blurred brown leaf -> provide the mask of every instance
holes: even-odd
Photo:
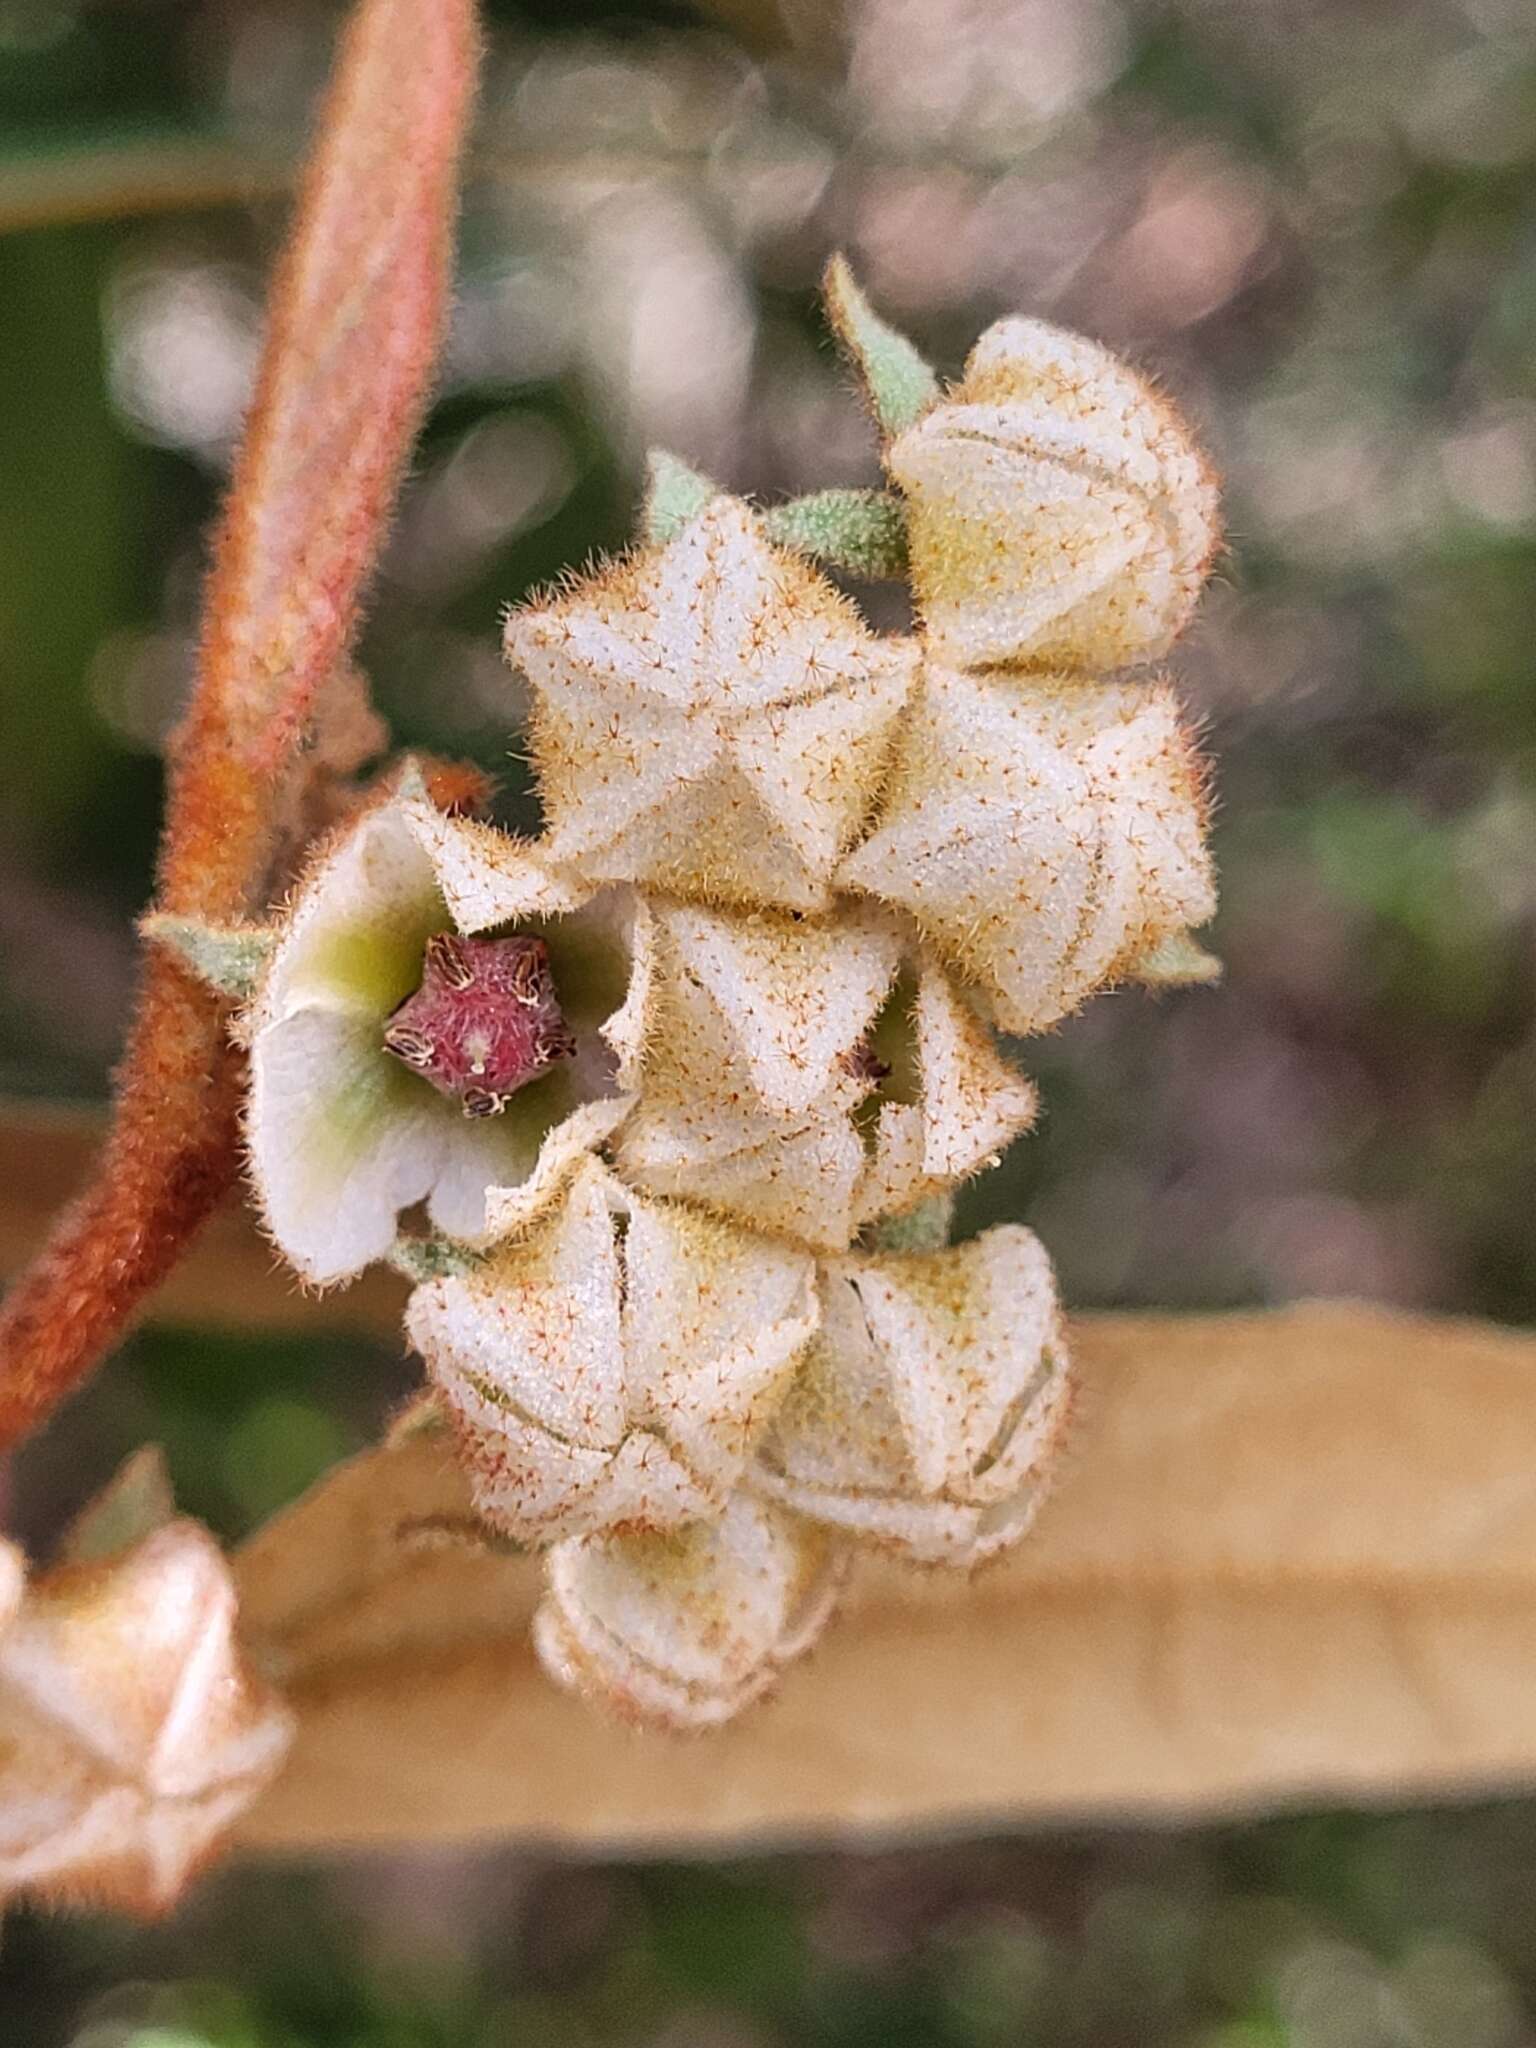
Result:
[[[1536,1758],[1536,1338],[1470,1322],[1421,1320],[1352,1305],[1315,1305],[1264,1315],[1082,1318],[1076,1329],[1086,1397],[1068,1473],[1034,1537],[1013,1559],[967,1582],[866,1561],[841,1616],[812,1660],[788,1673],[780,1697],[726,1733],[696,1742],[636,1733],[571,1703],[540,1676],[526,1642],[536,1564],[395,1542],[399,1524],[463,1514],[468,1502],[444,1436],[418,1433],[351,1462],[253,1540],[236,1563],[249,1630],[274,1648],[302,1727],[292,1767],[244,1826],[247,1846],[269,1851],[513,1836],[594,1844],[730,1845],[761,1834],[801,1841],[1098,1814],[1202,1813],[1320,1799],[1399,1799],[1528,1781]]]
[[[235,1196],[216,1215],[153,1299],[153,1318],[160,1324],[237,1331],[369,1331],[398,1342],[406,1284],[381,1268],[370,1273],[357,1286],[318,1297],[308,1296],[258,1232],[249,1213]],[[73,1105],[0,1101],[0,1282],[19,1271],[41,1243],[51,1218],[85,1183],[101,1144],[105,1121],[101,1110]]]

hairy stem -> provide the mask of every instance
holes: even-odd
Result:
[[[459,159],[472,96],[477,45],[473,0],[359,0],[344,36],[290,240],[275,283],[258,387],[213,552],[193,701],[171,749],[156,908],[167,915],[238,921],[264,905],[316,694],[345,657],[422,409],[447,303]],[[94,1176],[0,1309],[0,1446],[26,1433],[83,1379],[238,1175],[240,1067],[224,1031],[227,1007],[158,948],[146,958],[139,1003],[119,1075],[113,1124]]]

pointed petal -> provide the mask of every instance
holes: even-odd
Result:
[[[685,1454],[692,1468],[724,1490],[736,1482],[800,1351],[815,1329],[814,1265],[810,1255],[775,1245],[679,1206],[635,1200],[626,1240],[625,1338],[637,1411]]]
[[[413,1291],[407,1314],[407,1332],[452,1407],[474,1396],[579,1447],[611,1451],[624,1434],[626,1414],[625,1365],[621,1321],[621,1271],[614,1231],[611,1182],[603,1167],[593,1161],[577,1170],[565,1201],[531,1237],[462,1275],[427,1283]]]
[[[1180,726],[1176,701],[1165,685],[1100,685],[1090,690],[1061,677],[972,676],[932,668],[903,735],[898,763],[880,826],[840,870],[843,886],[881,896],[907,910],[961,978],[987,992],[1002,1028],[1021,1034],[1044,1029],[1118,974],[1161,932],[1211,914],[1214,887],[1204,841],[1205,806],[1197,756]]]
[[[1070,1410],[1070,1380],[1048,1260],[1029,1231],[1004,1225],[963,1246],[921,1255],[879,1255],[828,1262],[822,1277],[823,1328],[752,1469],[754,1487],[800,1513],[904,1551],[919,1560],[966,1566],[994,1554],[1024,1535],[1043,1495]]]
[[[855,610],[801,555],[769,544],[756,517],[740,501],[719,495],[667,545],[643,551],[579,585],[552,604],[511,616],[507,649],[528,675],[535,702],[530,737],[548,824],[547,857],[577,866],[589,879],[643,881],[696,900],[819,907],[827,901],[831,865],[860,828],[876,796],[890,732],[910,664],[910,651],[872,636]]]
[[[1030,664],[1097,673],[1162,655],[1189,618],[1218,541],[1214,484],[1182,421],[1143,379],[1096,344],[1031,319],[1000,322],[979,341],[960,384],[889,448],[888,466],[910,498],[909,528],[915,590],[936,657],[966,667]]]
[[[284,1256],[308,1282],[321,1287],[347,1278],[389,1251],[399,1211],[426,1197],[437,1178],[458,1113],[380,1051],[378,1019],[313,1007],[297,1010],[260,1030],[253,1045],[247,1132],[254,1186],[265,1224]]]
[[[407,825],[432,865],[437,885],[459,930],[472,935],[503,924],[564,913],[578,908],[591,891],[544,859],[540,849],[479,821],[446,815],[427,800],[418,799],[402,805]]]
[[[590,1693],[621,1714],[683,1728],[718,1727],[768,1690],[785,1662],[808,1648],[833,1608],[840,1581],[838,1554],[823,1536],[763,1503],[737,1494],[720,1520],[662,1536],[587,1538],[557,1546],[549,1555],[546,1597],[535,1619],[535,1644],[546,1667],[560,1683]]]
[[[901,947],[893,932],[870,920],[841,919],[820,923],[768,915],[730,918],[680,907],[663,914],[662,922],[680,974],[708,992],[742,1060],[757,1100],[772,1114],[796,1117],[838,1086],[841,1062],[863,1040],[895,976]]]
[[[546,1133],[528,1177],[509,1185],[491,1185],[485,1193],[485,1236],[493,1242],[519,1237],[554,1208],[586,1161],[609,1139],[628,1113],[634,1098],[626,1095],[607,1097],[580,1105]]]
[[[886,770],[897,719],[913,682],[914,662],[907,643],[887,644],[865,673],[816,698],[766,710],[740,723],[730,741],[737,770],[810,872],[825,876],[850,846],[873,811]]]
[[[548,857],[604,879],[629,879],[644,871],[613,849],[632,831],[641,845],[666,822],[655,814],[706,779],[722,751],[723,739],[712,721],[643,702],[616,706],[585,684],[571,684],[555,696],[537,700],[529,729],[545,817]]]
[[[798,1128],[773,1125],[767,1118],[713,1119],[698,1144],[674,1116],[648,1110],[644,1100],[619,1136],[615,1154],[623,1172],[652,1193],[695,1200],[746,1226],[820,1250],[841,1250],[854,1235],[854,1194],[865,1163],[864,1147],[847,1114],[810,1118]]]
[[[1128,658],[1099,631],[1090,638],[1077,621],[1096,607],[1107,610],[1148,546],[1146,506],[1134,491],[1081,476],[1065,464],[1003,446],[963,422],[983,409],[944,407],[933,428],[923,423],[890,450],[891,473],[919,506],[910,522],[913,583],[933,656],[958,667],[979,668],[1000,663],[1114,668]],[[1129,639],[1129,621],[1119,637]]]
[[[843,865],[842,885],[877,895],[908,910],[961,974],[993,994],[1004,1027],[1021,1032],[1040,1029],[1063,1014],[1062,960],[1078,939],[1095,887],[1100,822],[1083,765],[1045,729],[1034,701],[1016,684],[932,669],[904,736],[900,760],[880,827]]]
[[[112,1558],[58,1569],[36,1580],[0,1641],[0,1889],[22,1886],[150,1908],[172,1899],[187,1871],[276,1769],[292,1737],[291,1721],[274,1699],[246,1676],[233,1641],[234,1593],[226,1564],[206,1530],[178,1519]]]
[[[907,1211],[992,1164],[1003,1150],[1034,1122],[1038,1109],[1038,1091],[1000,1054],[994,1036],[941,968],[924,960],[911,1020],[919,1089],[917,1103],[889,1102],[881,1108],[870,1165],[859,1190],[856,1207],[861,1223]]]

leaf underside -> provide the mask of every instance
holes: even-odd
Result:
[[[249,1851],[286,1852],[362,1844],[520,1838],[612,1849],[726,1849],[757,1840],[827,1841],[1085,1817],[1202,1815],[1327,1800],[1400,1801],[1528,1781],[1536,1746],[1536,1338],[1468,1322],[1422,1320],[1358,1306],[1314,1305],[1277,1313],[1207,1317],[1083,1317],[1074,1329],[1085,1394],[1065,1476],[1033,1535],[1010,1560],[969,1580],[863,1560],[839,1624],[770,1702],[724,1733],[691,1743],[623,1728],[558,1693],[537,1669],[526,1639],[537,1563],[397,1543],[400,1523],[463,1515],[468,1502],[444,1436],[419,1432],[341,1468],[249,1544],[237,1562],[248,1627],[275,1647],[302,1725],[294,1763],[243,1829]]]

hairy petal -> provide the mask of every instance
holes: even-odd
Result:
[[[1183,423],[1160,394],[1098,344],[1035,320],[1009,319],[991,328],[973,350],[964,379],[890,446],[887,465],[907,496],[914,592],[935,659],[957,666],[1024,665],[1095,673],[1162,656],[1188,621],[1218,545],[1216,485]]]
[[[812,1261],[685,1209],[630,1196],[606,1169],[589,1160],[575,1170],[561,1205],[520,1241],[468,1273],[424,1284],[412,1297],[406,1325],[452,1415],[482,1515],[516,1540],[544,1543],[574,1534],[613,1528],[660,1528],[719,1513],[815,1324]]]
[[[1205,840],[1206,806],[1202,765],[1166,683],[1083,686],[1069,678],[994,671],[972,675],[930,667],[900,742],[896,765],[877,827],[839,871],[843,886],[876,895],[908,912],[962,980],[985,992],[1004,1030],[1038,1032],[1066,1015],[1164,938],[1206,921],[1214,911],[1214,880]]]
[[[291,1721],[281,1705],[245,1668],[234,1643],[235,1594],[225,1562],[206,1530],[176,1519],[118,1555],[45,1573],[27,1591],[0,1632],[0,1896],[17,1889],[63,1903],[106,1904],[149,1915],[167,1909],[225,1831],[278,1769],[292,1736]]]
[[[785,1665],[811,1647],[833,1609],[843,1579],[841,1551],[822,1532],[740,1492],[717,1521],[662,1534],[575,1538],[549,1553],[546,1595],[534,1619],[534,1642],[549,1674],[625,1717],[688,1730],[721,1726],[769,1690]]]
[[[548,856],[594,879],[639,881],[696,900],[813,910],[827,905],[831,867],[858,835],[873,805],[914,661],[910,644],[872,637],[852,606],[797,553],[769,544],[759,519],[740,500],[716,495],[671,540],[626,557],[552,602],[512,613],[505,632],[508,657],[526,674],[535,702],[529,735],[549,828]]]
[[[1049,1260],[1033,1234],[1018,1226],[1001,1226],[964,1245],[937,1252],[829,1260],[821,1271],[822,1327],[754,1467],[752,1484],[789,1508],[924,1561],[966,1566],[996,1554],[1026,1533],[1044,1495],[1069,1414],[1071,1380]]]

